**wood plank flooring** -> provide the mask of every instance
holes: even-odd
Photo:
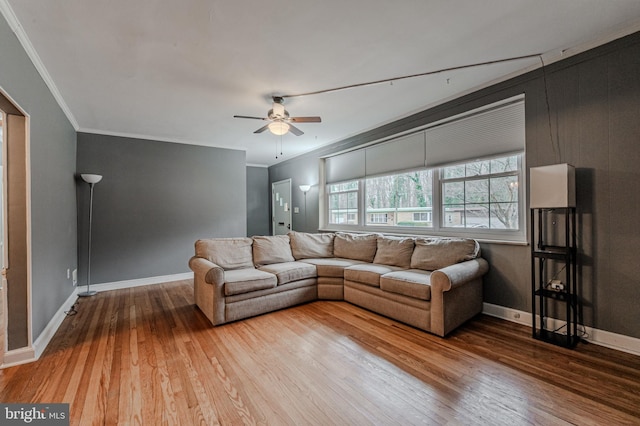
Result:
[[[640,424],[640,358],[582,342],[573,351],[532,340],[529,328],[480,315],[444,340],[343,302],[320,301],[213,328],[194,305],[191,280],[101,293],[78,301],[78,314],[67,318],[38,362],[0,370],[0,402],[70,402],[71,425],[243,425],[412,425],[416,424],[513,425],[605,425]]]

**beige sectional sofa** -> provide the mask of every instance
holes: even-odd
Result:
[[[396,237],[377,234],[329,233],[309,233],[291,232],[287,235],[244,238],[218,238],[198,240],[195,244],[195,254],[188,263],[194,272],[194,289],[195,303],[215,326],[314,300],[343,300],[440,336],[444,336],[482,310],[482,277],[488,270],[488,263],[481,258],[478,242],[472,239],[421,237]]]

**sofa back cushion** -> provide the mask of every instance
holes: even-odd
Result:
[[[278,235],[274,236],[253,236],[253,261],[255,266],[258,267],[270,264],[287,262],[291,262],[295,261],[290,246],[290,240],[288,235]]]
[[[407,237],[378,236],[377,241],[377,248],[373,263],[394,266],[398,266],[404,268],[409,268],[411,264],[411,260],[414,249],[414,239]]]
[[[195,246],[195,255],[199,257],[205,258],[221,267],[225,270],[230,270],[250,268],[254,268],[252,253],[252,238],[223,238],[201,239],[196,241]]]
[[[361,234],[337,233],[334,238],[334,257],[372,262],[376,253],[377,247],[377,234]]]
[[[475,259],[480,253],[480,247],[478,242],[474,239],[454,238],[417,238],[415,241],[415,246],[411,260],[411,268],[431,271],[443,268],[463,261]]]
[[[301,259],[320,258],[328,258],[333,257],[334,247],[334,233],[324,233],[312,234],[292,231],[288,233],[290,240],[291,249],[293,257],[297,260]]]

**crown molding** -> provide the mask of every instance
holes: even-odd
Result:
[[[99,135],[135,139],[157,142],[174,143],[178,144],[200,146],[211,148],[217,148],[238,151],[247,151],[247,147],[242,147],[232,148],[225,146],[198,141],[195,141],[187,139],[162,137],[133,133],[112,131],[87,128],[79,128],[75,130],[79,133],[82,133]]]
[[[77,121],[61,94],[32,44],[25,31],[7,0],[0,0],[0,11],[8,23],[11,29],[18,39],[26,53],[32,62],[38,72],[67,118],[77,132],[79,126]]]

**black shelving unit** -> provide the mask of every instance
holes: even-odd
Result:
[[[549,209],[531,209],[531,235],[533,240],[531,245],[532,301],[532,332],[534,338],[565,347],[572,348],[579,342],[577,331],[578,305],[579,301],[577,293],[576,278],[576,213],[574,207]],[[550,237],[548,227],[548,223],[552,220],[547,216],[551,213],[564,216],[564,244],[558,245],[551,245],[546,243]],[[561,310],[564,309],[566,326],[558,328],[549,327],[549,312],[552,305]],[[562,282],[564,290],[555,290],[549,287],[552,276],[552,265],[564,272]]]

